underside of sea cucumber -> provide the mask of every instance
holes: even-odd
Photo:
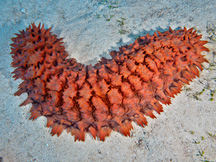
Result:
[[[27,93],[28,97],[20,106],[32,103],[30,119],[34,120],[40,116],[45,116],[47,119],[47,127],[52,127],[51,134],[59,136],[64,128],[74,136],[76,140],[85,140],[85,135],[88,131],[94,139],[98,138],[103,141],[110,134],[112,130],[117,131],[126,136],[130,136],[130,130],[133,128],[131,122],[133,121],[142,126],[147,125],[146,115],[155,119],[154,111],[160,114],[163,110],[162,104],[171,104],[170,99],[180,92],[184,83],[188,84],[194,78],[199,75],[199,70],[202,70],[201,63],[208,61],[201,54],[202,51],[209,51],[204,45],[208,41],[201,41],[201,36],[191,29],[173,30],[170,27],[168,31],[162,33],[158,31],[157,34],[140,37],[133,43],[119,48],[119,51],[112,51],[110,54],[112,59],[103,58],[95,66],[78,64],[75,59],[66,59],[68,55],[61,39],[51,33],[51,27],[47,30],[40,23],[37,27],[33,22],[25,31],[23,30],[12,39],[11,50],[13,61],[11,65],[16,69],[12,72],[15,79],[21,79],[24,81],[19,85],[19,89],[14,95],[19,96],[23,93]]]

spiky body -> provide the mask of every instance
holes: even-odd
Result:
[[[170,98],[181,91],[183,83],[187,83],[197,76],[202,68],[201,63],[206,61],[200,52],[209,50],[203,46],[208,41],[200,41],[201,35],[197,35],[193,29],[186,30],[186,28],[175,31],[171,29],[167,32],[155,34],[153,36],[147,35],[139,38],[132,44],[120,47],[118,51],[111,51],[112,60],[103,58],[99,63],[94,66],[87,66],[77,63],[75,59],[66,59],[67,54],[61,40],[54,35],[50,33],[51,27],[47,30],[40,26],[36,27],[34,23],[24,31],[20,31],[16,38],[12,38],[13,43],[11,52],[13,59],[12,66],[17,69],[13,71],[15,80],[19,78],[24,80],[20,85],[18,91],[14,94],[18,96],[23,93],[27,93],[28,97],[20,106],[32,103],[31,114],[30,119],[35,119],[40,116],[45,116],[47,119],[47,127],[52,127],[51,134],[59,136],[64,128],[75,136],[75,140],[85,140],[85,133],[88,132],[94,137],[104,141],[106,136],[108,136],[112,130],[118,131],[126,136],[130,136],[130,131],[132,128],[131,122],[133,121],[142,126],[147,125],[146,116],[154,117],[153,110],[160,114],[163,110],[161,103],[166,104],[170,104]]]

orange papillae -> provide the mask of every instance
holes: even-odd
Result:
[[[119,132],[126,136],[130,136],[130,131],[133,127],[131,122],[133,121],[142,126],[147,125],[146,115],[155,119],[154,111],[160,114],[163,110],[161,103],[166,104],[171,104],[170,99],[180,92],[182,87],[183,83],[187,83],[197,76],[202,68],[201,63],[208,61],[201,54],[202,51],[209,51],[204,45],[208,41],[200,41],[201,35],[197,35],[196,31],[183,29],[175,31],[170,28],[167,32],[155,34],[153,36],[147,35],[139,38],[132,44],[120,47],[118,51],[111,51],[112,60],[103,58],[99,63],[94,66],[87,66],[77,63],[75,59],[66,59],[67,55],[62,40],[50,33],[51,28],[45,30],[44,25],[36,27],[34,23],[26,29],[22,31],[13,38],[11,46],[13,61],[11,65],[15,68],[13,78],[25,80],[20,85],[18,91],[14,94],[18,96],[23,93],[27,93],[28,97],[20,106],[32,103],[31,114],[30,119],[35,119],[40,116],[47,116],[47,127],[52,127],[51,134],[59,136],[64,128],[73,135],[75,135],[75,140],[85,140],[85,133],[89,132],[94,138],[98,137],[103,142],[113,129]]]

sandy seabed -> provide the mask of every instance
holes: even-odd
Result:
[[[0,88],[0,161],[51,161],[55,162],[60,161],[164,161],[216,161],[216,96],[216,59],[216,1],[208,0],[199,0],[195,1],[185,0],[180,1],[162,0],[163,1],[155,0],[148,1],[140,0],[120,0],[116,1],[108,0],[66,0],[58,1],[28,0],[12,1],[0,0],[0,7]],[[79,62],[86,64],[96,64],[101,57],[110,58],[109,52],[113,50],[117,50],[120,46],[134,42],[137,37],[146,35],[147,33],[152,34],[158,30],[162,32],[167,30],[170,25],[174,30],[185,27],[189,28],[194,27],[201,34],[203,34],[203,40],[210,41],[206,45],[211,51],[202,53],[209,62],[202,65],[204,69],[200,74],[200,78],[195,78],[191,84],[183,87],[183,91],[174,98],[171,105],[167,106],[164,105],[164,112],[159,115],[156,114],[157,119],[147,119],[149,124],[144,128],[140,127],[133,123],[134,128],[131,132],[131,137],[125,137],[119,133],[114,132],[103,142],[93,139],[90,135],[86,135],[86,142],[74,142],[74,137],[64,131],[60,137],[50,135],[50,129],[45,127],[46,123],[46,117],[41,117],[34,121],[27,120],[30,116],[29,112],[31,105],[19,107],[28,95],[24,94],[19,97],[13,96],[22,80],[13,81],[11,73],[14,69],[9,65],[12,61],[10,54],[10,49],[11,39],[18,30],[22,30],[29,26],[31,22],[40,23],[44,23],[46,28],[52,27],[52,32],[60,37],[64,38],[64,44],[68,53]]]

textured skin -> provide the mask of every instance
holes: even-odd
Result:
[[[202,51],[210,51],[203,46],[208,41],[200,41],[201,35],[197,35],[196,31],[183,29],[175,31],[170,28],[167,32],[155,34],[153,36],[147,35],[139,38],[132,44],[120,47],[118,52],[114,51],[111,52],[112,59],[108,59],[102,58],[100,62],[94,66],[87,66],[77,63],[75,59],[66,59],[67,54],[61,40],[50,33],[51,27],[47,30],[40,26],[36,27],[34,23],[26,29],[22,31],[13,38],[11,46],[13,60],[12,65],[15,69],[13,73],[15,79],[20,79],[24,80],[19,86],[19,90],[14,94],[18,96],[26,92],[28,96],[21,106],[32,103],[31,114],[30,119],[34,120],[41,115],[47,117],[47,127],[52,127],[51,134],[59,136],[64,128],[73,135],[75,135],[75,140],[85,140],[85,133],[88,132],[96,139],[97,136],[103,142],[112,130],[117,131],[126,136],[130,136],[130,131],[132,127],[131,121],[133,121],[142,126],[147,125],[146,116],[154,117],[153,110],[160,114],[163,110],[161,103],[166,104],[170,104],[170,98],[181,91],[183,83],[189,84],[192,79],[199,75],[199,70],[202,70],[201,63],[208,61],[201,54]]]

